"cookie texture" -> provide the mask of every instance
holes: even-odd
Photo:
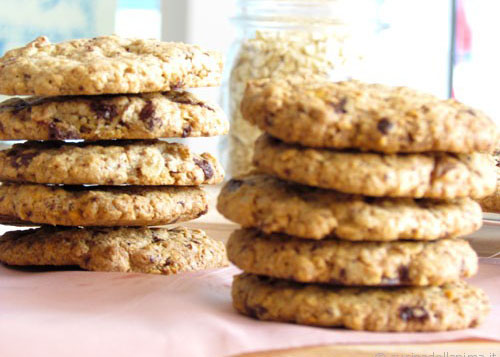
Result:
[[[478,257],[467,241],[459,239],[444,239],[429,242],[407,241],[385,242],[353,242],[331,239],[313,241],[281,235],[267,235],[254,229],[236,230],[230,237],[227,246],[229,260],[245,272],[306,283],[320,283],[337,285],[360,286],[417,286],[440,285],[473,276],[478,270]]]
[[[232,289],[233,304],[236,310],[243,314],[263,320],[293,322],[300,324],[330,327],[343,327],[356,330],[408,332],[441,331],[470,328],[479,325],[490,310],[489,300],[482,290],[472,287],[463,282],[452,283],[441,286],[396,288],[342,288],[311,284],[307,285],[257,276],[245,273],[234,277]]]
[[[80,143],[46,142],[30,142],[14,145],[11,149],[0,151],[0,180],[22,182],[29,182],[49,184],[76,184],[119,185],[123,184],[140,185],[170,185],[185,186],[205,184],[215,184],[221,182],[223,178],[223,169],[213,156],[207,153],[199,155],[191,152],[188,147],[179,144],[153,140],[139,140],[133,141],[84,142]]]
[[[167,274],[221,267],[227,265],[226,253],[223,243],[210,238],[201,230],[179,227],[171,229],[161,228],[92,228],[94,229],[44,227],[39,229],[9,232],[0,237],[0,261],[12,265],[53,265],[57,266],[76,265],[87,270],[121,272],[133,272]]]
[[[0,188],[0,215],[6,217],[12,217],[16,220],[44,224],[70,226],[135,226],[162,225],[194,219],[205,213],[209,209],[204,191],[197,187],[170,187],[166,186],[144,187],[137,186],[119,187],[48,186],[33,184],[3,184]]]
[[[500,213],[500,151],[495,154],[497,180],[496,189],[493,194],[486,197],[482,198],[479,202],[484,211],[496,213]]]
[[[146,93],[134,95],[72,96],[64,97],[44,97],[12,98],[0,103],[0,140],[55,140],[76,139],[95,140],[118,139],[148,139],[174,137],[193,137],[222,135],[227,133],[229,125],[222,110],[218,105],[203,101],[192,93],[171,91],[159,93]]]
[[[91,95],[104,94],[154,92],[196,87],[215,86],[220,85],[222,68],[222,58],[219,53],[205,50],[195,45],[162,42],[150,39],[129,39],[116,36],[106,36],[89,39],[78,39],[51,45],[47,37],[42,36],[22,47],[8,51],[0,59],[0,93],[7,95],[34,95],[45,96],[68,95]]]
[[[404,197],[446,199],[461,197],[481,198],[494,192],[496,185],[495,163],[491,155],[479,153],[467,154],[435,153],[407,154],[384,154],[338,151],[326,149],[308,148],[282,142],[264,134],[256,142],[254,162],[261,171],[278,176],[283,179],[307,185],[337,190],[342,192],[372,196]]]
[[[405,198],[377,198],[343,193],[295,184],[262,174],[253,174],[229,180],[223,187],[218,198],[217,209],[227,218],[247,228],[256,227],[266,233],[282,233],[307,239],[322,239],[326,237],[334,237],[355,241],[389,241],[401,239],[431,240],[468,234],[478,230],[482,224],[482,213],[479,204],[469,198],[456,199],[447,201]]]
[[[356,81],[337,82],[296,80],[292,79],[265,79],[249,82],[241,104],[241,110],[244,118],[266,132],[289,143],[297,143],[312,147],[351,148],[388,153],[440,151],[458,153],[493,152],[497,144],[499,132],[494,122],[482,112],[462,104],[452,99],[444,100],[404,87],[394,87],[378,84],[369,84]]]

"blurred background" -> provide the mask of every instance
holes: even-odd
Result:
[[[500,1],[494,0],[350,0],[351,5],[360,16],[367,12],[373,13],[375,40],[367,37],[366,46],[372,53],[364,76],[372,81],[409,86],[429,92],[443,98],[452,97],[483,110],[498,122],[500,111],[496,101],[500,72],[498,68],[500,61],[500,48],[498,44]],[[238,0],[2,0],[0,16],[0,53],[25,44],[39,35],[47,35],[53,43],[73,38],[90,37],[115,33],[123,36],[149,38],[194,43],[221,51],[227,55],[232,43],[236,38],[236,26],[231,19],[237,11]],[[219,99],[219,91],[211,89],[206,93]]]

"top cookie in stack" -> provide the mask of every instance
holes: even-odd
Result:
[[[8,51],[0,60],[0,93],[10,95],[37,95],[29,98],[12,98],[0,104],[0,140],[33,140],[0,152],[0,180],[9,181],[1,186],[0,213],[3,222],[27,225],[81,226],[113,228],[57,228],[45,227],[21,233],[9,233],[0,239],[0,260],[13,265],[78,265],[86,269],[169,273],[225,265],[225,248],[198,230],[149,228],[145,226],[167,224],[193,219],[207,212],[207,201],[204,193],[197,185],[220,183],[223,178],[223,170],[215,158],[208,153],[196,154],[183,145],[159,141],[160,138],[224,135],[228,129],[228,123],[219,107],[182,90],[186,88],[220,85],[222,66],[221,55],[193,45],[107,36],[51,44],[46,37],[40,37],[24,47]],[[61,141],[67,139],[85,139],[78,143]]]
[[[434,331],[472,327],[481,322],[489,308],[488,300],[483,292],[466,284],[461,279],[475,275],[478,265],[477,256],[467,242],[456,237],[474,232],[482,225],[481,209],[473,199],[490,194],[495,186],[495,166],[488,152],[496,147],[497,131],[494,123],[482,113],[452,100],[446,101],[409,89],[350,81],[345,82],[307,81],[294,79],[272,80],[249,81],[241,107],[243,117],[266,132],[256,142],[254,163],[263,174],[254,174],[231,179],[222,190],[218,202],[219,211],[245,228],[233,233],[228,242],[228,258],[246,273],[235,278],[233,285],[233,304],[239,312],[261,319],[379,331]]]

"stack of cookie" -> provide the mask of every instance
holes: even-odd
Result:
[[[334,83],[285,80],[257,80],[248,84],[242,104],[242,114],[266,133],[256,142],[254,163],[261,172],[232,179],[223,188],[217,204],[220,212],[243,227],[232,234],[227,245],[229,259],[245,272],[233,281],[233,303],[238,312],[261,319],[324,326],[339,326],[359,330],[386,331],[432,331],[467,328],[478,325],[489,310],[488,300],[483,292],[461,280],[475,274],[478,267],[477,255],[465,240],[456,238],[480,229],[482,221],[481,207],[472,199],[491,193],[495,186],[494,164],[485,152],[492,150],[496,139],[496,127],[492,121],[479,112],[453,101],[445,101],[405,88],[395,88],[352,81]]]
[[[43,225],[37,229],[9,232],[0,238],[0,261],[14,265],[78,265],[84,269],[106,271],[129,271],[166,274],[222,266],[227,262],[224,245],[208,237],[203,231],[184,228],[148,228],[193,219],[207,212],[207,199],[199,185],[220,183],[223,179],[223,170],[214,157],[207,153],[197,155],[184,145],[162,141],[157,138],[210,136],[226,134],[228,124],[220,108],[182,90],[188,87],[219,85],[222,66],[220,55],[203,50],[197,46],[148,40],[127,39],[110,36],[51,44],[42,36],[24,47],[7,52],[0,60],[0,93],[10,95],[36,95],[28,98],[12,98],[0,104],[0,140],[31,140],[0,152],[0,179],[4,182],[0,189],[0,220],[7,224]],[[67,142],[66,139],[85,139],[81,142]]]

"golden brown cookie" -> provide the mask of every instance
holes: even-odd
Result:
[[[366,153],[303,147],[282,142],[264,134],[256,142],[254,162],[258,168],[264,172],[284,179],[307,185],[337,190],[342,192],[370,196],[405,197],[443,199],[451,199],[461,197],[479,198],[491,194],[496,186],[495,162],[490,155],[481,153],[465,154],[435,153],[407,154],[392,154]]]
[[[459,239],[443,239],[429,242],[409,241],[379,242],[351,242],[333,239],[314,241],[276,234],[267,235],[254,229],[241,229],[232,233],[227,244],[228,256],[229,260],[245,272],[306,283],[318,283],[353,286],[416,286],[439,285],[452,282],[475,275],[478,268],[478,257],[467,241]]]
[[[76,139],[95,140],[118,139],[152,139],[156,138],[213,136],[226,134],[229,126],[222,109],[216,104],[203,101],[192,93],[171,91],[160,93],[146,93],[134,95],[74,96],[62,97],[46,97],[12,98],[0,103],[0,140],[55,140]]]
[[[232,290],[233,304],[237,312],[262,320],[292,322],[300,324],[330,327],[343,327],[355,330],[407,332],[441,331],[463,329],[478,326],[489,312],[490,306],[488,298],[482,290],[470,286],[463,282],[452,283],[441,286],[396,288],[373,288],[366,287],[350,288],[311,284],[302,284],[247,274],[241,274],[234,278]]]
[[[430,240],[469,234],[479,229],[482,224],[482,213],[479,205],[470,198],[465,198],[448,201],[424,199],[374,197],[346,194],[334,191],[304,186],[281,180],[271,176],[262,174],[253,174],[246,176],[232,179],[224,185],[218,198],[217,209],[227,218],[247,228],[256,227],[266,233],[282,233],[307,239],[321,239],[331,236],[354,241],[389,241],[401,239]]]
[[[223,170],[221,166],[213,156],[207,153],[199,155],[191,152],[188,147],[179,144],[153,140],[137,140],[133,141],[115,141],[72,143],[53,142],[49,143],[30,142],[14,145],[11,149],[0,151],[0,180],[8,181],[42,183],[47,184],[60,184],[79,185],[83,184],[114,185],[130,184],[135,185],[165,185],[188,186],[204,184],[215,184],[221,182],[223,178]]]
[[[112,35],[86,39],[78,39],[55,44],[51,44],[47,37],[42,36],[22,47],[8,51],[0,59],[0,93],[8,95],[34,95],[45,96],[68,95],[90,95],[103,94],[155,92],[197,87],[216,86],[220,84],[222,68],[222,58],[219,53],[205,50],[195,45],[160,41],[152,39],[129,39]]]
[[[167,274],[173,274],[186,271],[193,271],[226,266],[227,261],[224,243],[209,238],[202,230],[179,227],[171,229],[161,228],[60,228],[45,227],[37,229],[9,232],[0,237],[0,261],[12,265],[53,265],[58,266],[77,265],[86,270]]]
[[[264,79],[249,82],[241,104],[241,110],[245,119],[255,124],[264,131],[284,141],[312,147],[325,147],[341,149],[350,148],[388,153],[440,151],[460,153],[493,152],[498,140],[498,130],[494,122],[483,113],[458,102],[453,99],[445,100],[404,87],[394,87],[378,84],[369,84],[356,81],[335,82],[298,79]]]
[[[5,223],[9,222],[8,216],[15,221],[24,221],[41,224],[72,226],[135,226],[162,225],[191,220],[200,216],[208,210],[208,206],[205,194],[201,188],[195,187],[179,187],[157,186],[153,187],[137,186],[112,187],[48,186],[33,184],[3,184],[0,188],[0,219]]]

